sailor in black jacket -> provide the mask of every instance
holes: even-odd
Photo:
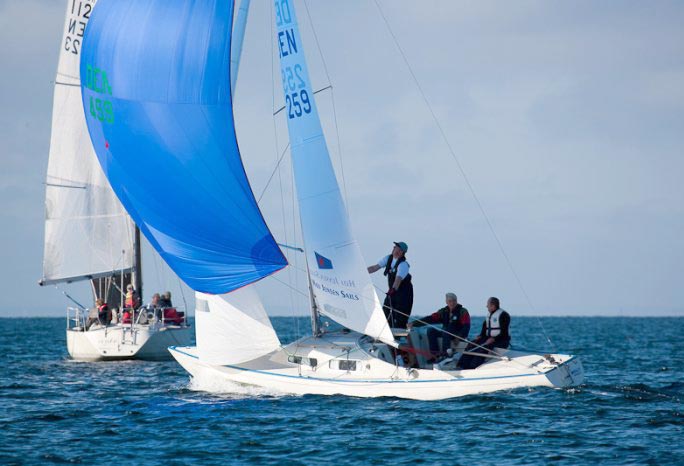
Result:
[[[428,329],[427,334],[431,353],[434,358],[440,354],[439,340],[440,336],[442,340],[442,351],[446,351],[450,347],[455,335],[461,339],[467,339],[470,328],[470,316],[468,310],[457,302],[457,296],[453,293],[446,293],[446,306],[432,314],[424,317],[413,322],[409,323],[409,328],[422,326],[428,323],[435,324],[442,324],[442,331],[432,327]]]

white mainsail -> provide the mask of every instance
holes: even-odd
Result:
[[[114,271],[127,271],[132,269],[134,260],[133,247],[134,226],[116,197],[103,173],[93,149],[84,118],[79,75],[80,53],[85,29],[96,0],[68,0],[66,17],[54,93],[51,141],[46,186],[46,210],[44,255],[42,284],[93,278],[110,274]]]
[[[352,233],[348,216],[330,158],[315,102],[296,18],[293,2],[289,0],[274,0],[277,32],[275,39],[280,58],[282,82],[285,96],[285,114],[287,118],[295,182],[299,204],[305,250],[313,292],[319,305],[318,310],[346,327],[358,331],[392,345],[396,344],[386,320],[379,300],[367,271],[359,246]]]

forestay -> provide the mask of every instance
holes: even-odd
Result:
[[[83,84],[83,103],[92,142],[105,172],[120,199],[142,232],[179,277],[195,290],[214,294],[225,293],[258,280],[284,267],[287,263],[266,226],[253,195],[241,161],[235,134],[230,85],[231,26],[233,15],[233,2],[216,0],[174,1],[100,0],[86,32],[80,72],[87,78]]]
[[[236,364],[251,360],[279,349],[280,343],[254,287],[246,287],[224,295],[210,295],[196,292],[196,310],[195,317],[197,346],[200,359],[209,364],[217,365]]]
[[[319,304],[319,311],[345,326],[393,345],[394,340],[369,276],[359,247],[351,231],[349,219],[335,175],[320,122],[304,55],[293,3],[289,0],[274,0],[277,31],[275,39],[280,58],[282,81],[285,99],[285,113],[288,125],[293,168],[299,204],[303,235],[313,291]]]
[[[112,191],[93,150],[83,115],[79,74],[79,62],[84,32],[96,0],[68,0],[64,31],[60,47],[59,63],[55,83],[50,151],[46,184],[46,211],[43,273],[42,284],[93,278],[131,269],[133,262],[133,226],[125,211]]]

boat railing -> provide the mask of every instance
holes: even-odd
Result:
[[[79,308],[73,307],[67,307],[66,312],[66,326],[67,330],[81,328],[79,329],[85,330],[85,326],[87,315],[86,311]],[[72,327],[72,321],[74,324]]]
[[[178,309],[174,307],[156,308],[153,319],[142,323],[142,315],[144,314],[149,318],[148,310],[144,306],[137,310],[131,308],[113,309],[111,313],[117,313],[117,318],[113,325],[119,325],[132,328],[137,325],[149,324],[155,322],[159,322],[162,326],[171,325],[177,325],[183,327],[188,327],[187,312],[178,312],[174,318],[167,317],[166,309]],[[66,330],[87,331],[89,310],[76,307],[67,307],[66,312]],[[130,319],[123,320],[123,312],[130,312]],[[106,330],[109,325],[103,325]]]
[[[183,327],[188,327],[187,311],[178,311],[178,308],[174,306],[166,307],[158,307],[151,309],[146,306],[143,306],[138,309],[128,308],[121,309],[121,311],[131,313],[124,321],[123,314],[119,319],[119,323],[123,325],[144,325],[148,324],[159,323],[163,326],[170,325],[177,325]],[[175,315],[171,316],[166,312],[170,310],[175,311]]]

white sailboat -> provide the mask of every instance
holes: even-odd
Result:
[[[140,233],[113,192],[97,160],[87,131],[81,100],[81,87],[79,66],[84,33],[96,0],[68,0],[54,93],[51,141],[46,186],[46,209],[43,275],[39,285],[46,285],[90,280],[94,299],[101,298],[112,308],[122,308],[126,286],[131,283],[142,294]],[[163,313],[149,318],[138,312],[129,323],[108,324],[104,322],[87,323],[89,311],[74,300],[76,306],[67,309],[67,349],[71,358],[83,360],[126,359],[134,358],[151,359],[168,359],[168,345],[191,343],[191,330],[185,322],[166,321]]]
[[[401,332],[390,330],[354,235],[330,159],[308,73],[292,0],[275,0],[276,48],[279,53],[292,160],[310,288],[313,335],[282,345],[252,284],[286,265],[256,205],[241,164],[233,127],[229,61],[233,7],[232,1],[207,0],[167,3],[157,0],[144,8],[130,0],[102,0],[89,28],[80,70],[97,69],[104,79],[83,89],[85,110],[99,100],[111,110],[112,117],[85,114],[93,144],[110,181],[138,226],[178,274],[196,291],[197,346],[172,346],[171,353],[195,380],[212,387],[243,384],[291,394],[346,395],[364,397],[390,396],[414,399],[433,400],[506,389],[537,386],[564,387],[583,383],[583,369],[578,357],[562,354],[545,355],[502,349],[487,355],[487,362],[475,369],[457,370],[454,358],[433,366],[422,361],[420,367],[406,368],[395,358]],[[164,221],[165,212],[153,193],[121,175],[127,161],[142,155],[168,163],[167,175],[183,183],[169,207],[192,218],[192,234]],[[320,314],[341,324],[345,329],[334,333],[318,326]],[[123,37],[155,37],[144,51]],[[144,77],[156,72],[169,73],[152,85]],[[111,20],[125,13],[127,22]],[[125,23],[145,24],[132,30]],[[117,27],[117,34],[107,33]]]

